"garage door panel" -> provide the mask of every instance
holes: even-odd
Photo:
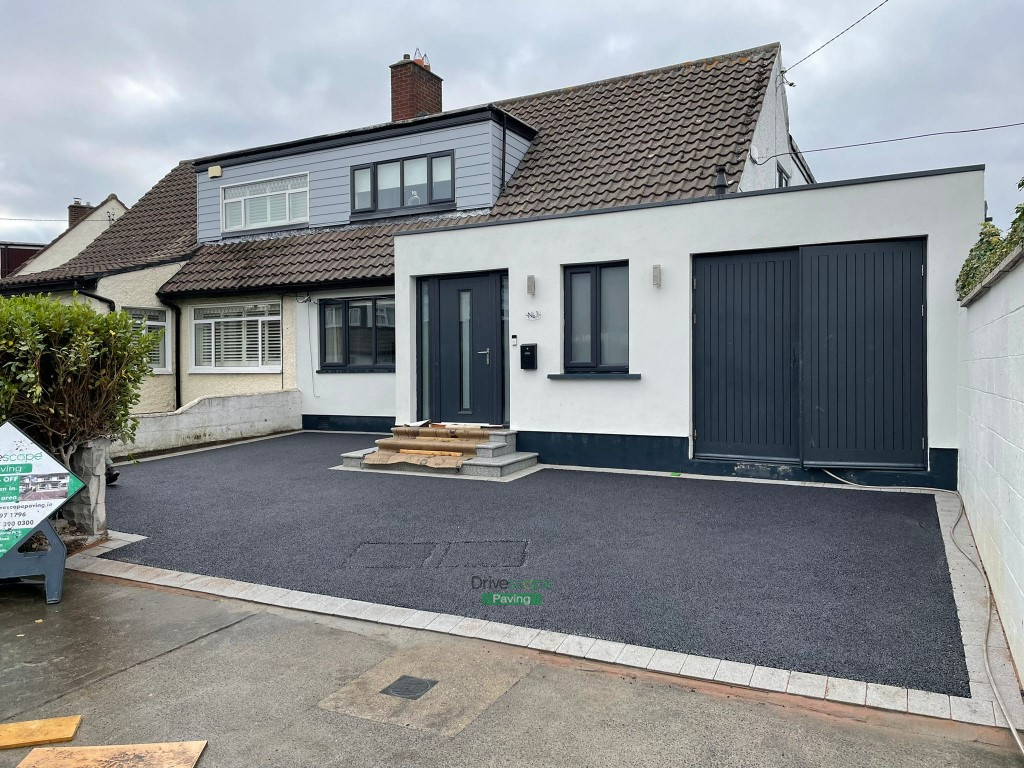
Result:
[[[803,431],[802,462],[809,466],[877,466],[920,468],[925,466],[925,409],[923,244],[918,241],[889,242],[806,247],[801,250],[801,352]]]
[[[797,301],[798,277],[795,251],[694,258],[694,368],[696,455],[702,458],[755,458],[767,461],[797,461],[801,442],[798,427],[798,381],[795,368],[799,318]]]

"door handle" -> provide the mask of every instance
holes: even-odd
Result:
[[[478,351],[477,354],[487,355],[486,356],[486,363],[489,367],[490,363],[490,348],[485,349],[487,350],[482,351]]]

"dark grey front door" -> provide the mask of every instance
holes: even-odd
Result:
[[[501,332],[500,295],[501,285],[498,273],[439,279],[439,336],[438,355],[439,369],[438,415],[431,417],[439,421],[501,424],[503,420],[503,373],[504,359]]]

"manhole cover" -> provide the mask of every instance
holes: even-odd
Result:
[[[412,676],[403,675],[395,681],[382,690],[381,693],[411,700],[417,700],[433,687],[439,681],[419,678]]]

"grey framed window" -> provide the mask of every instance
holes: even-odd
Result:
[[[628,371],[628,324],[629,308],[628,285],[628,265],[624,263],[569,266],[564,268],[564,368],[566,372],[620,373]]]
[[[395,300],[393,296],[340,299],[320,300],[320,371],[325,372],[393,372],[395,368]]]
[[[421,206],[436,206],[454,202],[454,152],[445,152],[387,161],[353,167],[351,173],[351,186],[352,212],[357,214],[408,209],[412,211]]]
[[[780,188],[789,187],[791,178],[789,173],[782,167],[780,163],[777,163],[777,187]]]

